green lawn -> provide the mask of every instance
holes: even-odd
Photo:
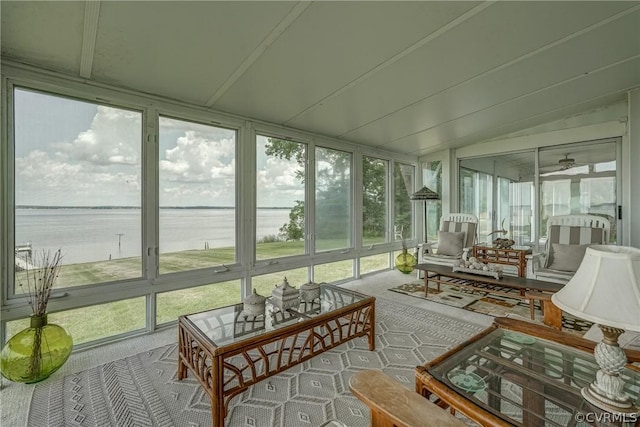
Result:
[[[49,321],[65,327],[71,334],[77,344],[144,328],[146,311],[145,296],[50,314]],[[157,294],[156,302],[156,323],[161,324],[176,320],[177,316],[241,302],[240,279]],[[90,263],[66,265],[62,266],[56,287],[68,287],[141,277],[141,258],[127,258]],[[160,274],[204,268],[218,265],[235,263],[235,248],[215,248],[206,250],[192,250],[160,255]],[[282,283],[285,276],[292,286],[298,287],[307,281],[307,267],[292,270],[252,277],[253,287],[262,295],[269,296],[273,288]],[[304,242],[270,242],[257,244],[257,259],[269,259],[304,254]],[[315,282],[332,282],[352,277],[353,260],[339,261],[314,267]],[[388,254],[361,258],[361,270],[367,272],[388,268]],[[28,326],[30,320],[24,319],[7,323],[7,337],[11,336]],[[25,281],[25,273],[18,273],[15,279]]]

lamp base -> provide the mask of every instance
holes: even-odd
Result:
[[[639,413],[639,409],[631,404],[630,398],[626,401],[615,400],[609,399],[596,391],[593,383],[588,386],[582,388],[581,393],[584,398],[591,404],[596,407],[605,411],[616,414],[635,414]]]
[[[594,350],[594,356],[600,369],[597,371],[595,380],[588,386],[581,390],[582,396],[593,405],[608,412],[620,414],[629,414],[638,413],[638,409],[633,403],[629,395],[623,391],[624,382],[619,375],[626,365],[627,359],[625,352],[618,346],[618,337],[625,331],[621,329],[599,324],[601,330],[603,334],[603,341],[597,344]]]

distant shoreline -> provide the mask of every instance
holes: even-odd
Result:
[[[101,210],[124,209],[140,210],[142,207],[130,206],[57,206],[35,205],[16,205],[16,209],[92,209]],[[235,209],[235,207],[215,206],[161,206],[160,209],[209,209],[230,210]],[[257,207],[257,209],[268,209],[277,210],[290,209],[293,207]]]

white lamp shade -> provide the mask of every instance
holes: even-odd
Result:
[[[558,292],[551,297],[553,303],[562,310],[577,317],[603,325],[634,331],[640,331],[640,249],[636,248],[608,245],[594,245],[587,248],[583,259],[578,269],[570,281]]]

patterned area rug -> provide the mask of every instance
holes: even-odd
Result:
[[[355,339],[271,378],[262,381],[233,399],[225,426],[273,427],[317,426],[330,419],[337,419],[352,427],[370,425],[369,409],[349,392],[348,379],[357,372],[366,369],[380,369],[413,390],[415,383],[414,367],[423,364],[481,331],[483,327],[451,317],[388,301],[377,299],[376,304],[376,351],[369,351],[366,337]],[[192,375],[179,382],[176,377],[177,357],[176,345],[172,344],[57,379],[43,382],[35,387],[28,420],[28,426],[212,426],[210,399]]]
[[[472,290],[451,285],[442,284],[439,292],[435,284],[430,283],[428,297],[425,297],[424,282],[421,280],[397,286],[388,290],[424,299],[496,317],[515,315],[530,319],[530,308],[528,302],[519,298],[493,294],[479,286]],[[593,323],[575,317],[563,312],[562,327],[566,332],[583,335],[590,329]],[[519,291],[511,288],[488,285],[491,289],[518,295]],[[537,301],[535,307],[535,321],[543,322],[543,314]]]

